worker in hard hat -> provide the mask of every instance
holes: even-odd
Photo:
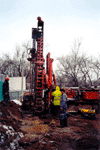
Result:
[[[3,94],[4,102],[8,101],[9,99],[10,101],[9,90],[9,78],[7,77],[5,77],[5,80],[3,84]]]
[[[53,102],[54,108],[54,114],[57,118],[58,120],[59,118],[59,114],[60,106],[61,92],[59,86],[56,86],[56,89],[53,93],[52,91],[52,95],[54,98]]]
[[[61,89],[61,94],[62,92],[60,103],[60,123],[62,127],[67,126],[67,117],[66,113],[67,107],[67,96],[64,89]]]

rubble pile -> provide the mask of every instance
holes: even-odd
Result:
[[[8,125],[13,127],[15,131],[19,131],[19,126],[20,128],[19,124],[20,124],[19,118],[20,120],[22,118],[22,114],[20,110],[20,106],[13,102],[14,101],[10,101],[6,103],[2,102],[0,102],[0,120],[1,124],[5,125],[9,126]]]
[[[6,149],[4,150],[8,149],[6,150],[24,149],[21,147],[19,147],[19,145],[18,141],[24,136],[22,132],[20,132],[20,121],[21,123],[20,119],[22,118],[22,115],[19,109],[20,109],[19,105],[18,105],[12,101],[6,102],[5,104],[2,100],[2,102],[0,102],[0,144],[1,150]]]
[[[23,150],[23,148],[19,146],[19,140],[23,137],[24,137],[23,133],[19,132],[15,132],[15,130],[11,127],[13,126],[0,125],[0,144],[1,150],[6,149],[4,150],[8,150],[12,149],[10,150],[22,149]]]

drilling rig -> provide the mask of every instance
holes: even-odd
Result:
[[[53,73],[52,64],[53,66],[53,60],[50,56],[50,53],[47,54],[46,59],[46,70],[44,64],[45,60],[43,56],[43,45],[44,27],[44,23],[41,18],[42,17],[37,17],[38,22],[37,23],[37,28],[32,28],[32,32],[33,46],[30,50],[29,53],[30,54],[27,60],[30,61],[30,74],[31,74],[31,66],[33,63],[34,67],[35,68],[32,68],[34,71],[34,79],[32,83],[30,78],[30,84],[34,84],[34,93],[33,95],[32,90],[31,93],[29,88],[29,97],[28,101],[30,101],[30,97],[31,98],[34,96],[34,97],[33,101],[32,98],[31,101],[31,102],[34,101],[34,109],[35,113],[41,113],[45,108],[45,110],[49,109],[51,101],[51,97],[52,89],[54,89],[56,86],[56,79],[54,74]],[[30,76],[31,79],[31,75]]]

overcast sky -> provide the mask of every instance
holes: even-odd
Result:
[[[13,54],[13,51],[15,47],[16,43],[20,44],[24,41],[29,40],[31,40],[31,31],[32,27],[37,27],[37,17],[40,16],[44,22],[44,45],[48,43],[48,48],[44,49],[44,54],[48,53],[46,52],[51,52],[51,57],[55,58],[54,59],[58,56],[64,55],[68,54],[70,50],[70,46],[72,45],[75,38],[82,38],[82,46],[84,51],[89,53],[87,54],[90,55],[94,55],[92,56],[98,55],[98,54],[100,50],[100,0],[0,0],[0,56],[2,56],[2,53],[8,53]]]

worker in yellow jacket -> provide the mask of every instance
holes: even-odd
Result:
[[[55,91],[51,93],[53,94],[52,95],[54,98],[53,102],[54,108],[54,114],[59,120],[59,115],[60,105],[60,101],[62,93],[61,92],[59,86],[57,86]]]

